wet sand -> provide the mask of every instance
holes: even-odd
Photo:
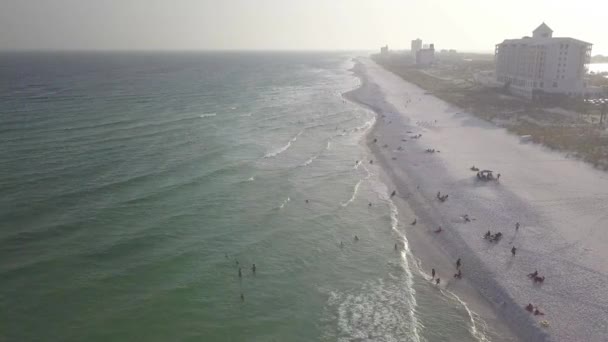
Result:
[[[514,340],[513,333],[522,341],[606,341],[608,334],[608,294],[606,290],[608,250],[608,176],[581,163],[535,145],[520,144],[519,139],[440,100],[378,66],[367,58],[361,58],[354,71],[363,79],[363,86],[348,97],[369,107],[379,115],[376,125],[370,134],[368,144],[384,170],[387,183],[397,189],[396,201],[400,209],[401,221],[409,223],[415,215],[419,224],[405,228],[410,247],[427,273],[434,266],[442,279],[443,289],[452,291],[467,302],[468,306],[481,315],[504,340]],[[471,165],[492,169],[502,174],[501,182],[480,182],[469,169]],[[481,238],[487,230],[503,232],[504,237],[497,245]],[[536,317],[523,310],[528,301],[539,306],[547,315]],[[525,276],[536,269],[547,278],[543,285],[536,285]],[[455,280],[452,276],[455,272],[454,261],[460,257],[463,262],[463,280]],[[442,204],[435,197],[438,190],[451,196]],[[461,217],[467,213],[474,221],[467,223]],[[512,245],[519,249],[514,258],[510,252]],[[441,225],[444,231],[438,235],[432,231]],[[523,224],[518,232],[513,228],[517,221]],[[424,153],[427,148],[437,149],[438,153]],[[547,320],[550,327],[541,327],[541,320]],[[419,139],[411,138],[422,133]]]

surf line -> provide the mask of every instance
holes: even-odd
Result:
[[[354,187],[353,192],[351,197],[347,202],[341,203],[342,208],[343,207],[346,207],[355,200],[359,188],[362,182],[362,180],[359,180]]]
[[[418,329],[419,324],[418,319],[415,313],[417,303],[413,281],[413,275],[409,259],[414,257],[409,247],[409,243],[404,233],[399,230],[398,209],[394,202],[389,198],[384,198],[389,205],[390,209],[391,229],[400,237],[402,248],[400,255],[402,262],[402,266],[406,274],[406,279],[405,283],[408,290],[408,301],[410,305],[409,315],[412,326],[412,332],[414,341],[420,342],[421,341]]]
[[[297,139],[304,131],[305,130],[301,130],[301,131],[288,141],[287,144],[277,150],[273,152],[268,153],[263,157],[266,158],[271,158],[275,157],[284,152],[290,147],[293,142],[297,141]]]
[[[324,151],[329,150],[331,142],[331,138],[330,137],[327,141],[327,144],[325,150],[318,153],[319,154],[314,155],[302,164],[301,166],[307,166],[309,165],[315,160],[322,155]]]

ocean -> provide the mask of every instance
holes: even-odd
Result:
[[[484,341],[492,339],[492,330],[452,294],[432,286],[409,250],[397,209],[363,140],[376,121],[374,113],[342,96],[361,84],[351,71],[353,53],[4,53],[0,55],[0,190],[0,341]],[[395,251],[395,243],[405,246]]]

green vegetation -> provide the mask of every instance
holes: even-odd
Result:
[[[594,63],[608,63],[608,56],[598,55],[591,57],[591,62]]]

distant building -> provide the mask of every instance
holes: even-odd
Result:
[[[586,93],[587,86],[585,82],[585,76],[587,72],[587,65],[590,61],[592,44],[572,38],[552,36],[553,31],[543,22],[539,27],[534,30],[532,37],[524,37],[520,39],[507,39],[495,47],[496,79],[500,84],[508,86],[512,93],[530,98],[536,93],[559,93],[569,95],[581,95]]]
[[[387,55],[389,51],[388,46],[388,45],[381,47],[380,52],[383,55]]]
[[[413,56],[416,56],[416,53],[420,50],[422,49],[422,40],[418,38],[419,39],[413,40],[411,42],[411,52]]]
[[[434,53],[435,53],[434,44],[430,44],[428,48],[424,48],[417,51],[416,56],[416,64],[419,66],[429,66],[433,64],[435,60],[435,56]]]

